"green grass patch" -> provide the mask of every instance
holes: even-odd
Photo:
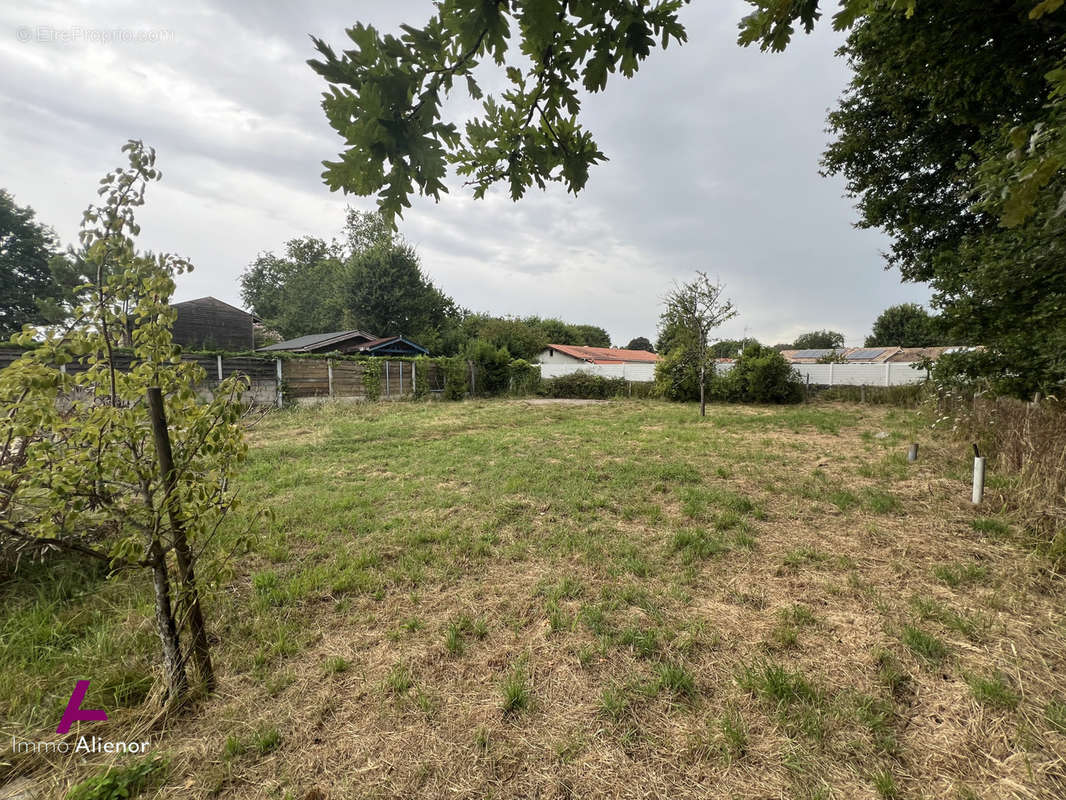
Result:
[[[932,663],[940,663],[948,656],[948,650],[945,644],[939,639],[915,626],[905,625],[902,630],[901,637],[904,644],[915,654]]]
[[[977,675],[966,676],[966,680],[975,699],[983,705],[994,708],[1012,710],[1018,707],[1020,698],[1003,675],[998,674],[991,677],[984,677]]]

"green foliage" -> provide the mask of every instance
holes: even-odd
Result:
[[[180,359],[170,334],[175,312],[169,304],[175,276],[191,269],[189,262],[167,254],[138,254],[132,238],[140,232],[133,211],[143,203],[146,184],[159,178],[152,150],[133,140],[124,147],[130,167],[116,169],[101,181],[102,206],[88,207],[81,234],[86,263],[97,279],[77,314],[80,323],[64,331],[49,330],[37,346],[0,373],[0,469],[5,501],[0,509],[0,549],[37,557],[57,547],[106,562],[116,569],[152,567],[158,585],[168,585],[165,563],[169,551],[193,561],[190,548],[202,549],[235,501],[231,481],[246,452],[240,422],[243,379],[235,376],[219,383],[209,401],[200,400],[193,389],[206,380],[202,367]],[[173,469],[166,480],[162,477],[146,396],[153,387],[160,389],[173,456]],[[196,587],[185,578],[192,570],[179,566],[181,600],[196,603]],[[133,364],[125,371],[116,368],[115,353],[121,343],[129,346]],[[169,616],[169,602],[157,589],[158,620]],[[32,341],[37,332],[29,328],[17,338],[24,343]],[[74,363],[85,369],[65,373],[60,366]],[[167,689],[181,693],[181,685],[172,682]]]
[[[325,242],[310,235],[288,241],[283,256],[268,252],[257,257],[240,276],[242,298],[253,311],[286,339],[308,334],[353,329],[364,330],[378,336],[405,335],[431,349],[439,349],[447,333],[457,324],[459,312],[453,301],[434,285],[422,271],[417,253],[376,214],[350,210],[348,215],[344,241]]]
[[[544,396],[556,398],[579,399],[605,399],[624,396],[628,393],[629,383],[622,378],[609,378],[580,371],[554,378],[542,380],[538,392]]]
[[[428,372],[433,360],[425,356],[419,356],[413,360],[415,375],[415,384],[413,395],[416,399],[425,399],[429,394]]]
[[[670,354],[680,350],[674,374],[664,372],[659,389],[665,394],[671,392],[678,394],[691,380],[688,376],[689,370],[694,370],[701,415],[705,414],[707,384],[713,371],[714,361],[709,349],[711,331],[736,316],[736,310],[731,301],[722,295],[723,287],[718,283],[712,282],[705,273],[697,271],[695,279],[687,283],[675,285],[665,298],[665,308],[660,321],[660,343],[669,336],[671,345]]]
[[[655,349],[651,341],[644,337],[636,337],[627,344],[624,349],[637,350],[641,350],[654,353]]]
[[[362,381],[365,395],[368,401],[375,401],[380,399],[382,390],[382,375],[383,369],[381,360],[375,359],[367,359],[363,364]]]
[[[23,324],[37,325],[46,321],[41,311],[41,302],[59,298],[59,291],[48,264],[57,248],[56,236],[51,229],[37,222],[32,208],[17,206],[12,195],[0,188],[0,340],[22,331]]]
[[[444,398],[448,400],[460,400],[465,398],[469,389],[469,369],[466,359],[461,357],[452,357],[441,360],[445,381]]]
[[[712,383],[712,396],[731,402],[772,403],[798,403],[803,397],[803,386],[797,373],[779,352],[771,348],[756,344],[748,347],[734,363],[731,369]]]
[[[747,337],[738,340],[730,339],[726,339],[715,342],[710,347],[712,356],[716,358],[734,358],[740,355],[744,349],[753,344],[760,344],[757,340],[751,337]]]
[[[473,366],[473,378],[474,384],[470,389],[471,395],[484,396],[493,396],[506,392],[509,386],[510,375],[509,368],[511,357],[506,349],[497,349],[491,343],[478,339],[469,343],[466,350],[467,359]]]
[[[874,321],[871,335],[867,337],[864,343],[866,347],[894,346],[905,347],[928,347],[945,343],[938,319],[927,312],[922,306],[912,303],[906,303],[888,307]]]
[[[840,332],[825,330],[820,330],[805,333],[797,337],[791,345],[791,349],[832,349],[844,347],[845,336]]]
[[[166,763],[158,757],[151,757],[133,763],[123,768],[110,768],[102,774],[88,779],[72,787],[66,796],[68,800],[125,800],[136,797],[152,787],[161,783],[166,771]]]
[[[655,367],[655,385],[657,394],[663,398],[678,402],[688,402],[698,400],[700,396],[700,375],[697,355],[692,348],[676,347],[660,358]],[[705,374],[705,391],[709,388],[714,378],[713,369],[708,369]]]
[[[829,120],[834,139],[823,160],[826,173],[845,177],[848,192],[856,198],[860,226],[885,230],[893,240],[887,259],[907,281],[929,282],[943,324],[942,341],[982,345],[987,349],[973,354],[955,354],[937,364],[937,373],[984,381],[982,387],[1026,397],[1037,391],[1052,392],[1066,377],[1066,365],[1060,356],[1066,346],[1066,279],[1058,252],[1066,223],[1058,203],[1066,184],[1061,165],[1046,172],[1063,124],[1049,100],[1049,78],[1062,61],[1063,12],[1029,18],[1030,2],[966,0],[954,4],[917,3],[909,19],[879,6],[856,24],[841,52],[856,72],[849,88]],[[1000,218],[1014,227],[997,225]]]
[[[531,363],[523,359],[514,359],[508,365],[510,381],[510,390],[512,394],[523,396],[538,393],[541,381],[539,365]]]
[[[599,3],[576,9],[554,3],[490,3],[442,4],[422,28],[404,24],[401,35],[384,35],[358,21],[346,31],[351,45],[339,54],[322,39],[312,37],[321,58],[308,63],[330,85],[322,103],[328,122],[341,135],[346,148],[337,161],[327,162],[323,177],[329,187],[364,196],[377,194],[380,209],[391,218],[409,205],[413,191],[439,200],[450,161],[474,187],[474,197],[482,197],[495,182],[506,182],[513,200],[520,198],[529,187],[557,180],[576,193],[586,184],[589,168],[605,158],[578,119],[581,106],[578,84],[590,92],[601,91],[615,70],[630,78],[658,43],[685,42],[685,30],[677,19],[683,0],[642,1],[633,3]],[[453,123],[441,120],[442,108],[457,83],[474,100],[482,100],[482,115],[466,122],[465,135]],[[510,88],[485,98],[474,73],[479,62],[491,59],[502,70]],[[519,32],[518,43],[508,60],[511,31]]]

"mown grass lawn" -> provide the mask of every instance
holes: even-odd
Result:
[[[32,568],[0,590],[0,718],[22,738],[54,727],[76,678],[93,678],[94,698],[113,711],[109,727],[149,731],[170,763],[146,796],[320,798],[379,797],[1054,797],[1066,794],[1066,603],[1063,579],[1014,541],[1011,520],[969,505],[965,445],[931,433],[913,413],[864,406],[808,405],[789,408],[711,407],[704,421],[690,407],[638,401],[587,405],[469,402],[325,407],[274,414],[251,432],[252,454],[241,478],[244,514],[268,504],[275,519],[257,523],[249,551],[229,559],[209,605],[222,683],[217,694],[165,723],[147,718],[155,652],[148,596],[66,566],[59,579]],[[108,762],[70,760],[32,774],[55,793]],[[921,461],[906,463],[906,444],[921,441]]]

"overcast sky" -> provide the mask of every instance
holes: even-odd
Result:
[[[475,202],[454,176],[441,203],[417,199],[400,226],[433,280],[465,308],[499,314],[537,314],[604,326],[618,345],[640,335],[654,339],[661,298],[671,285],[700,269],[720,278],[740,312],[722,336],[752,335],[768,343],[790,340],[805,330],[828,328],[844,331],[848,344],[860,344],[878,313],[889,304],[929,299],[925,285],[903,284],[882,266],[883,235],[853,228],[856,214],[839,181],[819,177],[818,160],[827,140],[824,118],[849,79],[845,63],[832,55],[841,39],[825,26],[777,56],[735,45],[736,24],[747,8],[738,0],[694,3],[682,11],[690,43],[654,53],[631,82],[613,77],[606,92],[587,99],[584,120],[611,161],[592,169],[588,186],[576,199],[557,186],[513,204],[501,190]],[[347,205],[370,210],[369,200],[329,192],[320,179],[322,160],[336,157],[342,143],[326,122],[318,102],[326,84],[304,64],[314,54],[308,33],[344,48],[344,28],[359,20],[393,32],[402,21],[421,25],[432,12],[432,3],[407,0],[301,3],[286,11],[258,1],[67,2],[5,3],[0,10],[0,183],[70,244],[101,176],[123,160],[118,148],[131,137],[155,146],[164,182],[153,185],[140,215],[142,248],[180,253],[196,264],[196,272],[179,278],[176,300],[211,295],[240,306],[238,275],[259,252],[280,249],[289,238],[309,234],[329,239],[339,234]]]

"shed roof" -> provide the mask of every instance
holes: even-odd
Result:
[[[175,308],[180,309],[182,307],[213,307],[226,310],[235,311],[248,316],[257,322],[261,322],[260,318],[254,314],[213,297],[212,295],[170,304]]]
[[[318,334],[311,334],[280,342],[270,345],[261,349],[265,351],[287,351],[308,352],[332,345],[338,345],[350,339],[359,338],[369,341],[374,341],[380,339],[372,334],[357,330],[350,330]]]
[[[656,363],[659,359],[658,355],[647,351],[618,348],[608,348],[551,344],[546,346],[574,358],[597,364],[638,363]]]
[[[362,352],[369,352],[371,353],[397,343],[404,343],[424,354],[428,354],[428,350],[422,346],[402,336],[396,336],[384,337],[372,340],[360,345],[359,350]]]

